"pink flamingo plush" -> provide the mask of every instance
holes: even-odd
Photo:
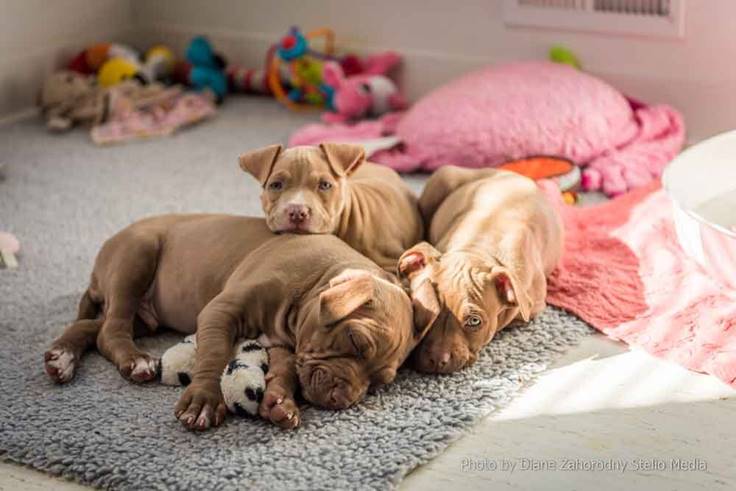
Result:
[[[406,102],[393,81],[384,75],[400,62],[400,56],[392,51],[366,58],[364,71],[357,75],[346,77],[342,68],[337,62],[326,62],[323,68],[323,81],[333,89],[332,106],[333,110],[322,115],[322,120],[327,123],[340,123],[367,117],[376,117],[391,111],[400,110],[406,108]]]

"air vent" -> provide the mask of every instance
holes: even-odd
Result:
[[[504,19],[507,26],[538,27],[570,31],[583,31],[627,35],[638,35],[654,37],[679,38],[684,37],[684,0],[505,0],[504,9]]]

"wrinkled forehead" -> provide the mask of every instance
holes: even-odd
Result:
[[[376,340],[379,351],[389,351],[394,350],[407,343],[413,333],[413,320],[411,300],[401,287],[385,282],[384,287],[377,289],[375,298],[372,318],[367,329],[371,331],[371,336]]]
[[[467,258],[446,254],[441,259],[437,273],[436,281],[439,296],[444,305],[451,310],[456,311],[461,309],[469,302],[481,305],[485,302],[486,292],[486,285],[484,279],[488,271],[485,266]]]
[[[330,167],[323,153],[317,147],[303,146],[297,146],[285,150],[278,158],[274,166],[274,171],[288,168],[289,172],[296,175],[307,175],[315,170],[320,171],[329,171]]]

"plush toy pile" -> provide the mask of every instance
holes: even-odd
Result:
[[[193,61],[175,63],[175,56],[167,47],[159,45],[151,47],[143,57],[132,48],[123,45],[106,43],[94,45],[78,53],[67,65],[65,69],[52,73],[45,81],[40,93],[38,102],[49,129],[56,132],[65,131],[79,125],[90,127],[92,140],[99,144],[117,143],[134,139],[168,135],[180,128],[215,115],[212,99],[220,101],[226,88],[224,70],[215,68],[217,58],[205,38],[194,38],[186,56]],[[190,92],[173,83],[175,73],[183,77],[182,82],[197,92]]]
[[[258,407],[263,397],[266,385],[265,376],[268,371],[268,352],[255,340],[244,340],[236,343],[232,359],[228,364],[221,377],[221,388],[226,406],[230,412],[239,416],[258,416]],[[191,381],[194,368],[196,349],[196,335],[189,335],[181,342],[171,347],[162,355],[160,363],[160,375],[161,383],[168,385],[178,385],[187,386]]]

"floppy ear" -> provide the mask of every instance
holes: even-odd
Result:
[[[344,79],[344,73],[342,67],[338,63],[334,62],[326,62],[323,66],[322,73],[322,77],[325,83],[326,84],[334,89],[338,89],[342,83]]]
[[[240,167],[246,172],[250,173],[263,185],[267,180],[271,173],[274,164],[283,149],[282,145],[273,145],[243,154],[239,157]]]
[[[319,299],[319,308],[320,322],[324,325],[333,324],[345,318],[373,298],[376,286],[376,279],[368,273],[358,273],[346,272],[331,280],[329,288],[321,293]]]
[[[423,338],[435,321],[439,314],[441,309],[438,297],[434,287],[428,279],[424,279],[415,287],[411,287],[411,296],[413,308],[414,328],[415,339],[419,340]]]
[[[400,277],[411,280],[424,271],[426,267],[438,260],[442,256],[440,252],[427,242],[420,242],[404,252],[401,256],[398,261],[397,269]]]
[[[531,316],[532,300],[527,291],[523,286],[517,276],[505,267],[498,267],[492,269],[491,278],[499,294],[499,296],[504,303],[511,305],[518,305],[522,317],[524,321],[529,321]]]
[[[325,154],[327,160],[334,173],[339,176],[347,176],[354,172],[361,165],[365,162],[366,157],[364,148],[359,145],[336,143],[323,143],[319,146]]]

